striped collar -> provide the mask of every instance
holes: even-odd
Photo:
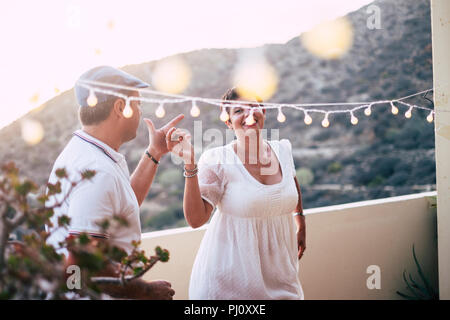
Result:
[[[124,157],[124,156],[118,152],[117,152],[109,146],[103,142],[93,137],[87,133],[80,129],[74,132],[73,135],[76,136],[86,142],[93,145],[99,149],[114,162],[116,163],[125,158]]]

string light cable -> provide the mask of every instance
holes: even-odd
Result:
[[[154,113],[159,118],[165,117],[165,112],[164,105],[191,102],[192,106],[190,111],[191,117],[198,117],[200,114],[199,102],[220,107],[225,103],[244,108],[254,108],[249,105],[249,101],[241,101],[237,100],[229,101],[218,99],[188,96],[157,91],[146,88],[139,88],[97,81],[87,80],[78,80],[76,85],[88,89],[90,92],[87,102],[90,107],[95,107],[97,100],[95,93],[99,93],[116,96],[122,98],[126,101],[126,106],[124,110],[124,117],[132,117],[132,110],[129,106],[130,102],[136,100],[159,105]],[[286,118],[281,109],[290,108],[304,112],[304,123],[309,126],[312,122],[311,113],[322,113],[324,117],[321,123],[323,127],[328,127],[330,123],[329,120],[331,114],[346,113],[350,114],[350,122],[354,125],[358,124],[358,119],[355,115],[356,111],[363,109],[366,116],[371,116],[373,106],[389,104],[391,108],[391,113],[396,116],[399,112],[399,106],[408,107],[404,115],[407,119],[411,118],[413,109],[420,109],[430,111],[426,119],[430,124],[434,119],[435,113],[434,109],[405,102],[404,100],[427,93],[434,89],[429,89],[400,98],[389,100],[381,100],[369,102],[317,103],[295,104],[285,104],[262,102],[257,102],[260,108],[267,109],[278,109],[277,121],[284,122]],[[150,98],[142,95],[138,97],[125,95],[112,89],[123,90],[136,91],[142,94],[148,94],[156,97]],[[226,121],[230,118],[224,109],[219,117],[221,121]],[[337,107],[352,107],[351,109],[329,110],[325,110],[326,107]],[[253,123],[253,112],[252,111],[245,122]]]

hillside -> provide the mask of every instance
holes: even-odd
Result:
[[[321,128],[321,118],[313,117],[313,124],[307,127],[303,121],[303,114],[293,110],[286,110],[287,121],[281,124],[276,121],[276,111],[268,111],[266,128],[280,128],[280,138],[289,138],[293,145],[296,166],[302,187],[304,208],[308,208],[419,192],[435,187],[434,126],[425,121],[426,113],[418,112],[410,119],[405,119],[402,106],[398,116],[393,116],[387,106],[374,108],[371,117],[365,117],[362,111],[358,114],[359,124],[353,127],[347,117],[332,117],[330,128]],[[429,0],[378,0],[373,3],[381,8],[382,30],[368,30],[366,6],[347,15],[354,29],[354,42],[350,51],[339,60],[326,61],[312,55],[303,46],[298,37],[282,45],[268,44],[260,48],[279,75],[278,90],[269,102],[296,103],[370,101],[402,97],[432,87],[432,66],[430,12]],[[75,98],[72,89],[49,101],[39,109],[29,113],[23,118],[41,121],[45,131],[44,139],[36,146],[28,146],[21,138],[21,118],[0,131],[0,162],[15,161],[23,173],[42,185],[48,178],[53,162],[70,138],[72,132],[79,128]],[[163,162],[151,191],[141,211],[143,231],[184,224],[182,208],[183,179],[180,168],[171,163],[167,157]],[[192,70],[192,79],[184,95],[219,98],[231,84],[232,71],[243,49],[206,49],[180,54]],[[136,139],[123,146],[121,150],[127,158],[131,172],[134,169],[148,141],[145,127],[141,125]],[[144,115],[153,119],[157,127],[180,112],[186,113],[186,119],[179,125],[193,131],[193,120],[189,115],[190,104],[166,109],[166,116],[162,121],[154,116],[155,105],[144,104]],[[201,117],[203,129],[226,127],[218,120],[219,112],[217,108],[199,105],[202,110]],[[151,76],[157,61],[130,65],[123,69],[151,83]],[[430,106],[429,102],[419,97],[410,101],[419,105]]]

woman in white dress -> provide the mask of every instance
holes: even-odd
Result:
[[[190,280],[189,299],[258,299],[262,300],[275,299],[304,299],[303,291],[298,277],[298,262],[305,250],[305,220],[303,213],[300,188],[296,177],[290,142],[285,139],[278,141],[265,141],[260,134],[264,126],[265,112],[258,103],[249,102],[246,106],[231,104],[221,106],[230,115],[226,125],[235,132],[236,140],[226,146],[209,149],[201,155],[197,168],[189,133],[184,130],[173,128],[166,136],[169,149],[184,159],[185,189],[183,207],[186,220],[194,228],[200,227],[208,221],[214,210],[214,214],[203,238],[195,260]],[[221,100],[240,100],[236,90],[230,88]],[[255,123],[245,122],[251,111]]]

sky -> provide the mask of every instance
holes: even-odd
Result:
[[[63,91],[70,89],[83,72],[97,65],[110,65],[115,67],[146,62],[183,52],[206,48],[248,48],[270,43],[284,43],[322,22],[336,18],[371,2],[371,0],[347,0],[343,1],[327,0],[304,1],[296,0],[259,1],[247,0],[193,0],[187,1],[164,0],[129,0],[125,1],[105,0],[9,0],[0,2],[0,39],[2,49],[0,53],[0,96],[1,106],[0,129],[4,126]]]

